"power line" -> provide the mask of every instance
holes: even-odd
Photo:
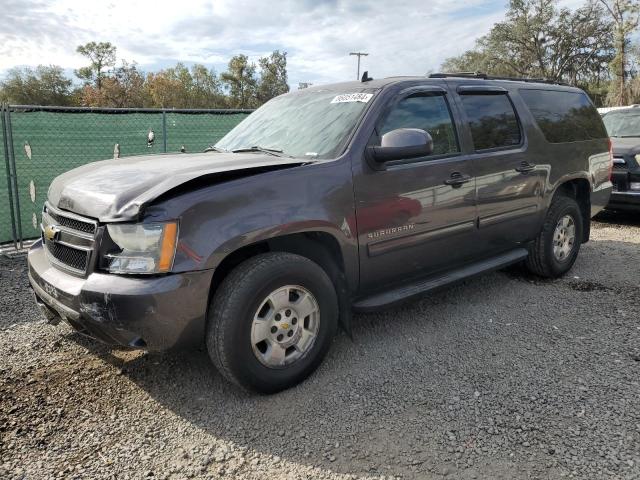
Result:
[[[366,56],[370,55],[368,53],[360,52],[350,52],[349,55],[352,56],[356,56],[358,57],[357,64],[357,75],[356,80],[360,80],[360,64],[361,58],[362,56]]]

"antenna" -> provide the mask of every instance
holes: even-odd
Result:
[[[366,56],[370,55],[368,53],[360,52],[350,52],[349,55],[352,56],[356,56],[358,57],[357,68],[357,73],[356,79],[357,81],[360,77],[360,64],[361,58],[362,56]]]

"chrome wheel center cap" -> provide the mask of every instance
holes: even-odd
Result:
[[[568,215],[564,215],[558,222],[553,235],[553,253],[555,258],[560,261],[566,260],[570,255],[573,250],[576,236],[575,223],[572,216]]]
[[[302,287],[289,285],[274,291],[264,300],[256,313],[252,324],[251,335],[252,348],[255,355],[262,364],[271,368],[282,368],[303,357],[312,347],[317,335],[320,323],[320,315],[318,303],[312,293]]]

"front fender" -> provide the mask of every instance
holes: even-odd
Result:
[[[355,220],[355,209],[349,158],[316,163],[284,170],[269,172],[220,184],[207,186],[169,198],[147,208],[147,214],[155,219],[179,219],[180,231],[173,271],[180,272],[216,268],[225,257],[240,248],[281,236],[305,232],[321,232],[329,234],[335,239],[340,248],[348,281],[357,284],[358,274],[357,236]]]
[[[277,240],[289,235],[317,232],[329,234],[337,243],[341,251],[346,271],[358,266],[350,265],[350,259],[357,259],[357,246],[355,242],[356,235],[349,226],[349,222],[345,222],[342,228],[325,220],[318,219],[316,220],[295,221],[280,225],[273,225],[255,230],[230,239],[219,246],[209,257],[205,263],[205,268],[216,268],[228,255],[242,248],[263,242]]]

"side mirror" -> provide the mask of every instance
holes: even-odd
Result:
[[[433,153],[433,141],[431,135],[425,130],[414,128],[400,128],[384,134],[381,139],[381,145],[368,147],[369,152],[372,158],[378,163],[382,163],[390,161],[423,157]]]

